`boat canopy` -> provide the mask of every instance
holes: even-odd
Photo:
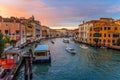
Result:
[[[38,45],[35,49],[34,51],[47,51],[48,50],[48,46],[46,45]]]
[[[17,50],[8,50],[4,53],[9,54],[18,54],[20,52]]]

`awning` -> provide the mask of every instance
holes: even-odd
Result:
[[[4,53],[9,54],[18,54],[19,53],[18,50],[8,50]]]

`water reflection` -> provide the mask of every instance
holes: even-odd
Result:
[[[79,47],[80,44],[79,43],[75,43],[72,41],[71,40],[69,44],[63,43],[63,39],[61,38],[55,38],[57,39],[52,39],[55,43],[56,44],[52,44],[50,40],[45,40],[37,44],[47,44],[49,47],[51,51],[52,58],[52,62],[51,65],[47,64],[45,64],[33,65],[33,76],[34,80],[120,80],[120,55],[119,51],[103,49],[99,49],[93,48],[89,46],[88,47],[90,48],[86,49],[86,50]],[[77,50],[77,54],[73,55],[67,52],[65,49],[68,46],[73,47]],[[17,74],[19,75],[18,80],[22,80],[20,79],[20,76],[24,76],[21,74]],[[32,46],[28,46],[34,48],[34,43]],[[21,71],[25,70],[22,67]]]
[[[34,64],[33,67],[33,74],[34,72],[33,77],[35,80],[40,80],[38,79],[43,78],[44,79],[47,72],[48,72],[49,68],[51,65],[49,64]]]

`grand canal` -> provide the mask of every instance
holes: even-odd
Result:
[[[51,64],[46,64],[48,63],[42,64],[33,64],[33,80],[120,80],[120,52],[115,50],[105,49],[99,49],[88,46],[90,48],[86,49],[86,50],[79,47],[80,45],[80,43],[76,43],[72,41],[71,40],[69,44],[63,43],[63,38],[55,38],[57,39],[52,39],[55,43],[56,44],[52,44],[50,40],[44,40],[37,44],[47,44],[51,50],[52,60]],[[23,80],[24,78],[24,66],[22,66],[22,67],[17,75],[16,80]],[[77,50],[77,54],[74,55],[67,52],[66,52],[65,48],[68,46],[73,47]],[[33,46],[29,46],[32,48],[34,48],[34,44]],[[26,47],[25,49],[27,49]]]

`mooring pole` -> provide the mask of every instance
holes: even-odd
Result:
[[[32,71],[32,60],[30,56],[30,58],[29,61],[30,59],[29,64],[29,68],[30,76],[30,80],[32,80],[33,76]]]
[[[29,68],[30,76],[30,80],[32,80],[33,76],[32,71],[32,57],[33,59],[32,49],[29,49],[29,54],[30,52],[29,59]]]
[[[25,58],[25,70],[24,74],[25,78],[24,80],[28,80],[28,61],[26,57]]]

